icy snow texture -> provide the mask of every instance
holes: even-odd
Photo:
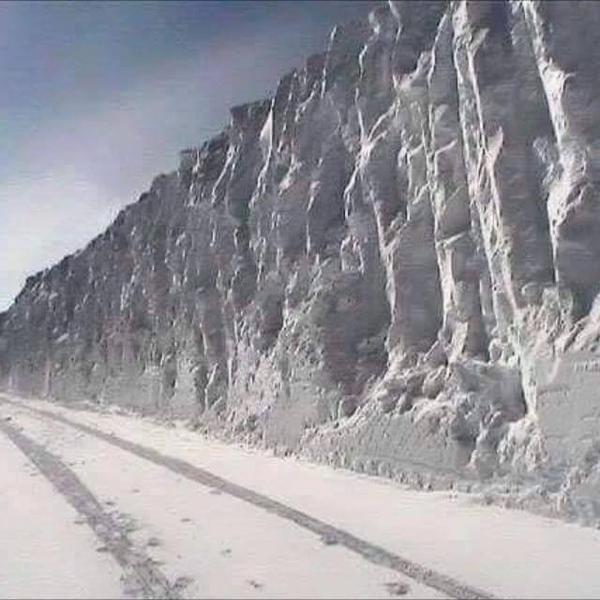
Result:
[[[182,152],[179,171],[158,177],[138,202],[124,209],[107,231],[80,252],[29,280],[14,305],[0,319],[1,385],[24,394],[122,404],[143,411],[193,418],[199,424],[322,460],[419,482],[520,477],[541,481],[569,509],[593,513],[600,498],[600,302],[600,101],[600,4],[593,2],[431,2],[392,2],[373,11],[368,20],[335,28],[326,50],[280,81],[274,98],[233,108],[229,127],[199,148]]]

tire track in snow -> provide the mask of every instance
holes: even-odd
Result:
[[[492,600],[497,597],[492,594],[465,584],[453,578],[409,560],[345,531],[257,492],[224,479],[206,470],[185,461],[161,453],[151,448],[137,444],[75,421],[61,415],[42,409],[34,408],[3,398],[0,403],[6,403],[46,417],[93,436],[155,464],[161,466],[202,485],[228,494],[290,521],[316,534],[328,543],[336,543],[359,555],[371,563],[386,567],[453,598],[462,599],[480,598]]]
[[[142,594],[143,598],[155,598],[176,599],[180,598],[177,588],[171,584],[150,558],[134,548],[124,529],[102,506],[96,498],[71,469],[64,464],[59,458],[26,436],[5,420],[0,420],[0,429],[15,446],[19,448],[75,510],[82,516],[125,572],[125,583],[130,581]]]

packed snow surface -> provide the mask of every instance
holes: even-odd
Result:
[[[434,589],[349,551],[343,541],[328,540],[252,502],[252,494],[267,497],[336,529],[492,596],[537,598],[598,597],[600,593],[600,531],[519,511],[476,503],[472,496],[455,492],[418,492],[382,479],[210,440],[177,424],[168,427],[136,416],[75,410],[39,401],[0,396],[0,418],[67,465],[110,513],[124,524],[133,543],[185,597],[394,597],[394,585],[407,586],[407,598],[448,597]],[[74,524],[77,516],[42,477],[30,478],[31,466],[0,432],[0,445],[7,464],[2,474],[5,517],[0,521],[4,540],[10,539],[12,550],[4,553],[0,582],[0,595],[51,597],[57,594],[115,596],[116,565],[107,554],[93,552],[99,544],[87,528]],[[221,492],[114,444],[116,439],[209,472],[251,493],[246,500],[232,495],[225,486]],[[75,426],[82,425],[106,436],[101,438]]]

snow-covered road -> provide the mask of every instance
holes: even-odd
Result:
[[[70,409],[55,404],[0,395],[0,540],[0,597],[165,597],[182,598],[365,597],[600,597],[600,532],[515,511],[477,505],[468,496],[446,492],[414,492],[390,482],[211,441],[181,427],[167,427],[135,417]]]

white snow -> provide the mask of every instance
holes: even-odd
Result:
[[[110,555],[96,552],[100,544],[91,530],[84,525],[75,523],[79,516],[76,512],[37,471],[34,465],[0,433],[0,454],[2,461],[0,472],[0,598],[121,598],[122,592],[120,581],[121,571],[115,560]]]
[[[68,340],[69,338],[69,333],[64,333],[55,340],[55,344],[59,344],[64,342]]]
[[[78,411],[39,401],[21,401],[25,405],[46,409],[189,462],[233,482],[273,498],[418,563],[502,597],[600,597],[600,531],[498,507],[477,505],[470,496],[445,492],[414,492],[383,480],[290,459],[280,459],[261,452],[218,443],[177,426],[169,428],[136,417]],[[232,497],[211,494],[209,490],[102,442],[57,423],[46,422],[13,408],[2,407],[1,413],[8,411],[25,427],[25,433],[50,444],[49,449],[77,462],[75,471],[93,491],[104,490],[121,510],[138,518],[142,529],[134,535],[162,538],[164,544],[151,550],[166,563],[164,568],[168,577],[187,575],[196,579],[190,591],[222,595],[291,595],[385,595],[384,584],[395,579],[393,573],[368,564],[337,546],[324,546],[314,535]],[[412,594],[432,596],[432,592],[410,582]],[[228,562],[219,553],[229,548],[239,562]],[[246,583],[251,578],[265,585],[257,591]],[[192,517],[193,527],[179,520]],[[176,561],[171,560],[175,551],[180,555]],[[131,492],[137,484],[141,492]]]
[[[262,597],[291,598],[361,598],[390,597],[385,585],[400,582],[409,584],[408,598],[441,598],[441,594],[383,567],[371,564],[341,546],[326,546],[318,537],[288,521],[226,494],[216,494],[207,488],[67,426],[12,410],[13,420],[23,427],[23,433],[60,457],[108,509],[130,517],[136,528],[128,535],[135,543],[160,564],[160,568],[172,583],[185,579],[190,581],[182,593],[186,598],[258,598]]]

